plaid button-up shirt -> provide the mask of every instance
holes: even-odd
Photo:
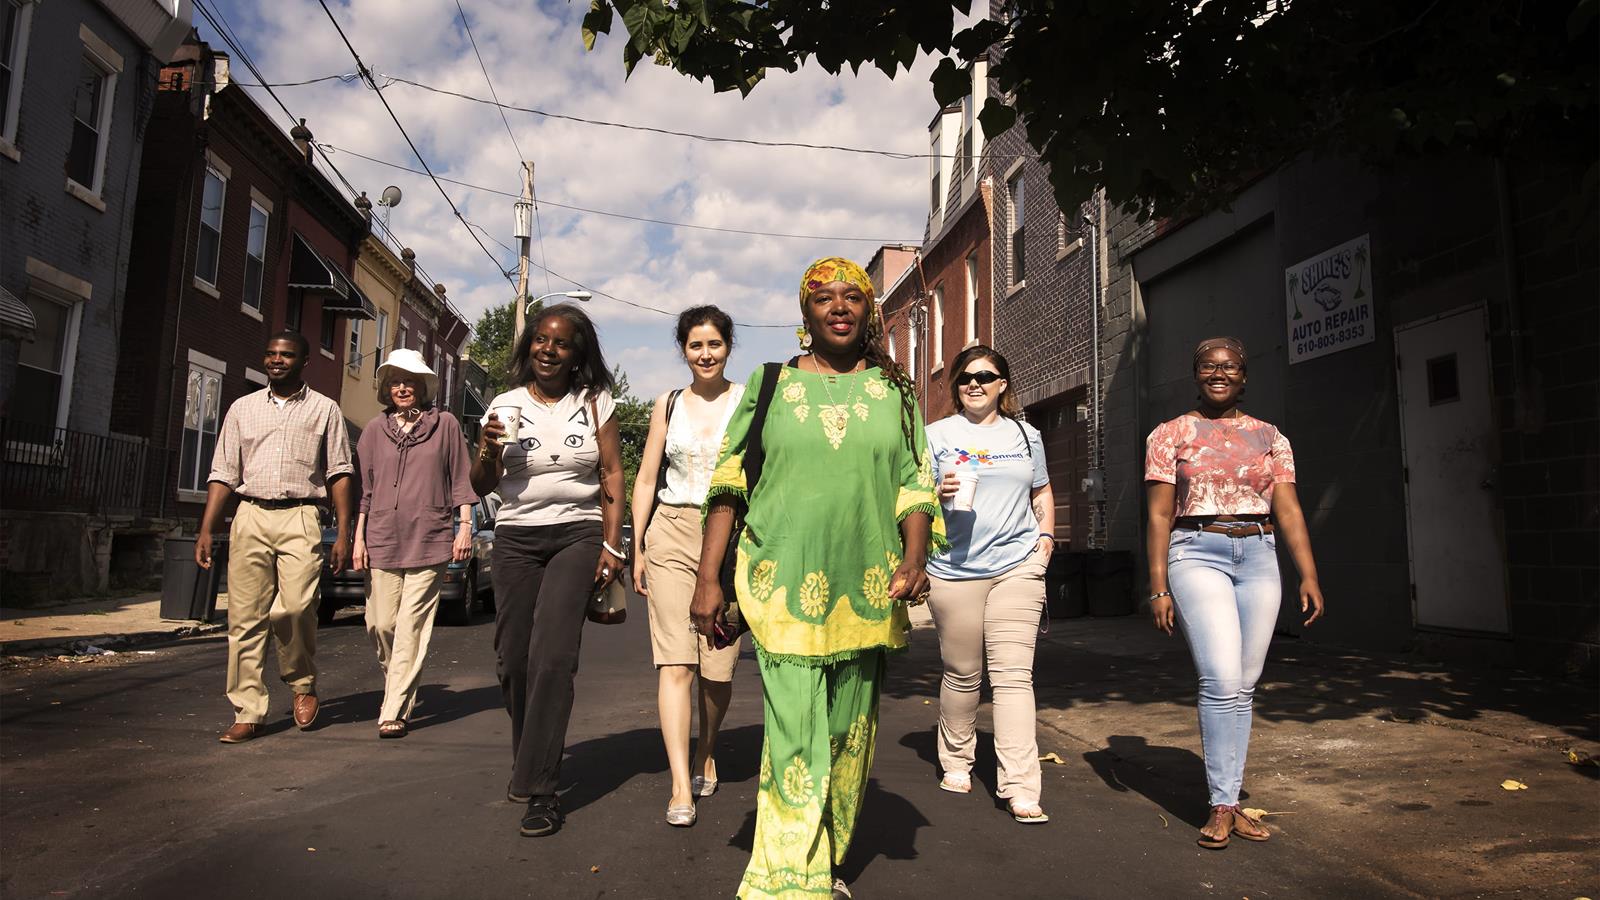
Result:
[[[304,385],[280,407],[272,400],[270,388],[244,395],[228,409],[216,449],[209,481],[222,483],[246,497],[264,500],[295,499],[321,499],[325,497],[327,480],[353,472],[348,436],[340,409],[332,400]]]

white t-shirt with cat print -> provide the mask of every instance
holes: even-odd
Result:
[[[505,446],[502,455],[504,472],[497,490],[503,502],[496,517],[497,525],[538,526],[601,519],[600,503],[598,427],[613,416],[615,404],[610,392],[601,391],[593,399],[599,422],[591,422],[588,400],[583,392],[573,392],[553,404],[538,403],[525,386],[495,396],[489,410],[504,420],[509,406],[521,409],[517,443]],[[480,421],[487,424],[488,413]]]

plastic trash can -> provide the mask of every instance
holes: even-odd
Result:
[[[1088,611],[1091,616],[1100,617],[1124,616],[1133,614],[1137,607],[1134,595],[1133,560],[1132,554],[1127,551],[1106,551],[1090,554],[1085,563],[1085,579],[1087,583]]]
[[[1045,579],[1048,615],[1052,619],[1082,618],[1087,612],[1087,599],[1085,587],[1083,552],[1060,550],[1054,552],[1046,571]]]
[[[209,570],[201,569],[194,559],[196,539],[192,537],[167,538],[164,545],[162,589],[160,612],[162,619],[210,621],[215,613],[216,601],[222,576],[226,569],[228,545],[226,539],[213,539],[212,552],[212,565]]]

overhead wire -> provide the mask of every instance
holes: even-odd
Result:
[[[510,139],[520,165],[531,163],[523,153],[506,116],[504,108],[499,106],[498,96],[491,77],[477,44],[467,17],[460,0],[455,0],[459,15],[491,94],[496,104],[496,109]],[[541,262],[548,262],[542,235],[542,225],[539,221],[536,185],[532,185],[530,177],[530,188],[532,196],[537,238],[539,243]],[[546,293],[550,292],[551,288],[548,271],[546,271]]]
[[[671,227],[773,238],[885,244],[901,244],[920,243],[920,240],[867,237],[853,237],[776,232],[695,224],[596,209],[544,200],[545,205],[571,211]],[[372,163],[418,175],[427,175],[421,171],[398,163],[369,156],[350,149],[325,142],[323,147],[331,151],[348,154]],[[440,175],[440,180],[472,190],[518,199],[519,194]]]
[[[257,79],[257,84],[264,88],[287,117],[292,125],[299,121],[283,101],[273,90],[273,86],[292,86],[300,83],[295,82],[273,83],[267,81],[221,12],[212,13],[201,0],[196,0],[195,6],[210,25]],[[323,161],[345,187],[352,200],[357,194],[355,187],[325,152],[313,142]],[[439,296],[439,300],[454,317],[471,327],[471,323],[461,311],[456,309],[447,297]],[[379,225],[393,243],[402,247],[406,246],[386,223],[375,217],[371,221]],[[428,285],[437,283],[420,263],[416,263],[416,268]],[[337,78],[341,80],[360,77],[354,76],[325,76],[302,83],[312,83]],[[395,350],[397,342],[392,342],[382,350]],[[230,81],[229,83],[250,86],[250,84]]]

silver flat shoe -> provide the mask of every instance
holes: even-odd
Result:
[[[692,805],[674,806],[669,805],[666,812],[666,820],[669,825],[679,827],[690,827],[695,824],[697,817],[696,808]]]
[[[698,797],[710,797],[715,793],[719,785],[719,781],[715,779],[708,779],[703,776],[694,776],[691,780],[691,795]]]

